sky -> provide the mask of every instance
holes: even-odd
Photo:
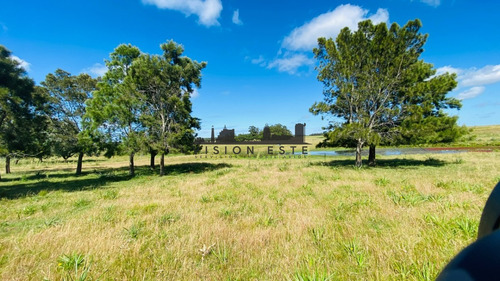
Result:
[[[236,129],[237,134],[246,132],[251,125],[263,128],[265,124],[281,123],[293,131],[295,123],[306,123],[306,134],[321,133],[329,120],[310,114],[309,109],[313,103],[323,99],[323,85],[317,80],[316,61],[312,52],[318,37],[335,37],[342,28],[347,26],[354,30],[360,20],[370,19],[376,23],[382,22],[403,24],[418,17],[424,23],[421,32],[429,34],[421,59],[433,64],[438,73],[451,72],[457,73],[458,87],[448,95],[462,100],[462,109],[448,112],[459,117],[459,123],[470,126],[500,124],[500,34],[497,21],[500,1],[440,0],[316,1],[210,0],[142,0],[26,1],[3,1],[0,11],[0,44],[8,48],[38,85],[47,75],[60,68],[73,74],[86,73],[96,77],[106,72],[104,61],[119,44],[128,43],[136,46],[144,53],[161,54],[160,44],[172,40],[183,45],[186,55],[194,60],[207,62],[207,66],[202,72],[202,86],[193,94],[193,115],[201,119],[202,129],[198,132],[201,137],[209,137],[212,125],[217,130],[227,127]]]

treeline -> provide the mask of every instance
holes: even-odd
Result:
[[[240,134],[235,137],[235,140],[240,142],[247,141],[251,141],[262,140],[263,138],[263,130],[260,130],[258,127],[254,126],[250,126],[247,134]],[[270,132],[271,135],[286,136],[292,136],[291,132],[286,126],[279,123],[271,125],[266,124],[265,126],[269,128]]]
[[[164,156],[173,149],[185,153],[198,151],[200,147],[194,143],[196,135],[195,130],[200,128],[200,120],[191,115],[192,111],[191,95],[196,87],[201,87],[201,70],[206,67],[206,63],[194,61],[183,55],[183,46],[171,41],[160,45],[163,52],[160,56],[141,52],[136,46],[122,44],[118,46],[106,61],[107,72],[103,76],[96,79],[86,74],[73,75],[61,69],[47,75],[38,87],[14,58],[6,47],[0,45],[0,155],[6,158],[6,173],[10,173],[10,163],[13,158],[35,157],[41,160],[45,157],[59,156],[65,159],[78,155],[76,173],[81,174],[84,155],[104,154],[109,157],[118,153],[126,153],[130,156],[129,174],[134,176],[134,155],[140,151],[147,151],[151,156],[151,164],[153,169],[155,156],[160,155],[160,175],[164,175]]]

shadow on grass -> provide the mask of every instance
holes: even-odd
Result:
[[[49,174],[48,176],[44,173],[39,171],[31,175],[27,175],[17,178],[3,179],[0,181],[7,185],[0,186],[0,198],[5,198],[12,199],[37,194],[42,190],[51,191],[55,191],[59,190],[68,192],[95,189],[111,183],[125,181],[146,176],[154,176],[159,174],[159,167],[152,171],[149,166],[135,166],[136,177],[128,176],[128,167],[95,169],[92,171],[86,171],[77,176],[72,172],[63,171],[56,174]],[[231,167],[231,165],[223,163],[216,164],[195,162],[197,163],[187,163],[168,165],[165,166],[165,175],[197,174],[224,168]]]
[[[425,160],[409,159],[404,158],[402,159],[382,159],[376,160],[376,167],[368,167],[368,161],[366,160],[363,161],[363,167],[376,168],[403,168],[423,166],[434,167],[441,167],[451,163],[439,159],[431,158]],[[322,162],[321,161],[319,165],[329,166],[334,167],[354,167],[355,161],[351,159],[343,159],[341,160],[335,160]]]

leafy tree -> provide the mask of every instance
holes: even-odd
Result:
[[[292,134],[291,132],[286,126],[279,123],[269,126],[269,128],[272,136],[273,135],[288,136],[292,136]]]
[[[100,131],[107,136],[108,144],[117,143],[121,143],[124,149],[129,155],[129,175],[135,175],[134,160],[134,156],[142,147],[144,142],[145,128],[143,124],[144,102],[139,96],[130,80],[130,70],[134,62],[138,59],[141,54],[140,49],[132,45],[120,44],[110,55],[110,60],[106,60],[107,71],[98,84],[98,90],[94,92],[94,98],[88,101],[87,115],[86,115],[92,131]]]
[[[92,93],[96,88],[97,81],[87,74],[81,74],[77,76],[73,76],[69,73],[58,68],[54,73],[48,74],[38,89],[41,92],[50,97],[52,120],[51,138],[55,155],[61,156],[66,160],[73,155],[78,154],[76,174],[81,174],[84,153],[90,153],[96,150],[96,146],[93,142],[84,132],[83,118],[86,112],[86,102],[92,97]]]
[[[353,32],[347,27],[341,30],[336,40],[322,38],[318,39],[319,47],[314,49],[315,56],[319,61],[318,72],[318,80],[324,83],[324,101],[314,104],[310,110],[313,114],[328,114],[340,121],[330,123],[329,127],[331,131],[328,136],[333,142],[356,146],[356,166],[362,166],[361,152],[364,145],[370,145],[371,151],[370,158],[373,165],[375,161],[375,146],[382,142],[393,143],[400,143],[404,140],[411,142],[419,138],[428,138],[424,135],[430,130],[420,130],[417,137],[409,135],[415,126],[429,128],[430,124],[443,126],[454,133],[445,133],[449,136],[459,136],[464,130],[456,125],[456,118],[447,116],[442,110],[449,108],[459,109],[461,105],[457,99],[447,98],[446,94],[456,87],[455,74],[444,74],[436,76],[432,65],[419,59],[428,35],[419,34],[421,23],[418,19],[408,22],[403,28],[394,22],[389,29],[384,22],[374,26],[370,20],[359,22],[357,31]]]
[[[249,131],[250,136],[253,136],[254,138],[258,138],[258,137],[260,133],[260,129],[255,126],[250,126],[248,131]]]
[[[235,137],[235,140],[239,142],[246,141],[262,140],[262,133],[259,128],[258,128],[255,126],[250,126],[248,132],[250,133],[246,134],[240,134]]]
[[[6,173],[10,173],[10,161],[11,157],[37,156],[44,154],[41,150],[45,147],[44,133],[40,133],[45,128],[46,120],[41,113],[43,111],[45,101],[43,97],[34,93],[34,81],[28,77],[26,72],[17,61],[13,59],[9,50],[0,44],[0,153],[6,157]]]
[[[201,70],[206,66],[205,62],[199,63],[181,55],[185,52],[182,46],[172,41],[160,45],[163,52],[162,56],[142,54],[132,65],[130,79],[135,89],[140,95],[139,99],[145,103],[144,123],[148,130],[148,143],[153,150],[158,151],[161,157],[160,164],[160,176],[164,175],[164,156],[172,149],[177,149],[183,152],[194,151],[201,149],[195,142],[195,129],[199,129],[199,119],[191,117],[192,107],[190,97],[195,87],[201,87]]]

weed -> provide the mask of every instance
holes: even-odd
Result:
[[[141,232],[142,228],[140,224],[133,224],[128,228],[124,228],[125,231],[127,236],[131,239],[135,239],[134,240],[138,238]]]
[[[375,184],[378,186],[382,186],[383,187],[387,186],[390,182],[390,180],[385,177],[381,177],[383,178],[379,178],[375,180]]]
[[[110,200],[117,199],[118,197],[118,191],[113,189],[108,189],[101,194],[101,198],[104,199]]]
[[[477,233],[478,226],[478,222],[474,220],[472,220],[468,218],[461,217],[459,218],[454,220],[455,225],[457,230],[465,237],[469,239],[476,237]]]
[[[52,217],[54,218],[47,219],[44,221],[44,225],[47,227],[50,227],[58,225],[62,223],[61,219],[57,217]]]
[[[267,215],[260,218],[259,217],[258,224],[267,227],[271,226],[275,226],[277,224],[278,220],[271,215]]]
[[[73,206],[76,208],[83,208],[88,206],[93,202],[89,200],[84,198],[81,198],[77,200],[73,203]]]
[[[92,261],[88,261],[87,257],[81,254],[73,253],[74,254],[60,256],[57,260],[58,264],[58,268],[62,270],[64,275],[64,280],[75,280],[82,281],[89,280],[89,274]]]
[[[230,254],[230,251],[225,242],[221,245],[222,244],[218,244],[213,253],[220,265],[225,264],[228,262]]]
[[[322,242],[324,238],[325,234],[326,231],[324,227],[315,227],[317,228],[313,228],[309,229],[313,242],[316,246],[319,246]]]
[[[29,216],[35,214],[36,210],[37,210],[35,206],[33,205],[29,205],[25,207],[22,210],[22,214]]]
[[[158,223],[161,225],[165,225],[173,223],[179,220],[180,219],[180,215],[178,214],[169,213],[164,215],[163,215],[158,219]]]

